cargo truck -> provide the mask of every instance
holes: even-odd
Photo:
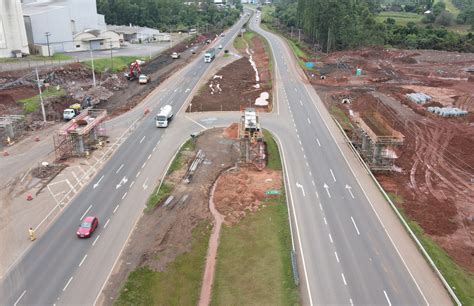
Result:
[[[173,113],[172,108],[170,105],[166,105],[161,108],[159,113],[155,116],[156,127],[164,127],[164,128],[168,127],[169,122],[171,121],[173,117]]]
[[[213,48],[211,48],[207,50],[204,55],[204,62],[206,63],[210,63],[215,57],[215,49]]]

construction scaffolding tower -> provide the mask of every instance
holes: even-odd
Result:
[[[393,147],[402,145],[404,141],[404,135],[390,127],[385,121],[379,113],[374,112],[361,115],[357,114],[354,115],[356,124],[356,138],[354,142],[364,160],[367,162],[371,170],[376,171],[389,171],[393,169],[394,161],[398,158]]]
[[[0,149],[13,143],[17,139],[25,132],[27,125],[26,126],[25,116],[21,115],[9,115],[5,116],[0,116]]]
[[[263,170],[265,167],[265,147],[263,139],[263,134],[258,120],[258,116],[255,108],[245,108],[242,113],[241,119],[239,123],[239,136],[241,157],[240,155],[241,162],[254,164],[258,170]]]
[[[91,109],[89,110],[84,110],[77,116],[61,127],[54,135],[54,141],[56,160],[61,160],[76,156],[86,156],[94,149],[99,142],[99,137],[105,137],[105,125],[104,121],[107,115],[106,110],[98,109]]]

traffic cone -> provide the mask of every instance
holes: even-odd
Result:
[[[34,199],[33,198],[31,194],[28,194],[26,199],[28,200],[26,201],[30,201]]]

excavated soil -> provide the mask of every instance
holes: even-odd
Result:
[[[139,266],[147,266],[157,271],[161,271],[180,254],[189,250],[192,242],[192,231],[196,225],[206,222],[212,227],[212,218],[209,209],[209,194],[212,187],[219,175],[225,173],[219,178],[214,195],[214,201],[218,210],[225,215],[225,222],[233,224],[249,212],[257,210],[261,200],[265,199],[265,189],[280,189],[282,180],[281,173],[269,170],[257,171],[250,168],[242,167],[238,170],[224,173],[227,169],[235,166],[240,155],[237,141],[234,137],[236,123],[225,129],[219,128],[209,130],[197,137],[195,150],[184,153],[186,167],[167,176],[166,182],[174,184],[174,189],[171,194],[174,198],[169,205],[165,206],[166,198],[153,210],[147,212],[142,216],[130,238],[103,292],[105,305],[111,305],[116,297],[129,272]],[[190,183],[186,184],[182,180],[190,163],[194,160],[198,150],[202,150],[205,155],[203,163],[199,166]]]
[[[52,97],[44,99],[48,121],[62,121],[62,114],[64,109],[75,103],[80,103],[86,95],[91,97],[93,105],[97,108],[106,109],[110,116],[116,116],[134,107],[147,95],[175,71],[192,60],[196,55],[191,54],[189,49],[193,46],[198,46],[198,51],[203,48],[205,40],[210,37],[215,37],[215,32],[208,35],[196,37],[193,42],[183,42],[176,45],[145,64],[142,68],[142,72],[151,76],[151,83],[144,85],[140,85],[137,80],[127,81],[122,73],[96,73],[97,87],[92,86],[92,73],[90,69],[79,63],[74,63],[52,68],[40,68],[39,73],[39,79],[48,79],[51,86],[58,86],[66,90],[66,97]],[[29,70],[19,70],[0,73],[0,115],[22,114],[23,110],[21,104],[17,104],[18,100],[32,97],[38,94],[35,73]],[[39,109],[27,116],[28,122],[43,119]],[[181,53],[180,59],[174,61],[171,57],[172,51]]]
[[[330,110],[334,106],[345,112],[355,126],[352,114],[357,113],[368,116],[372,113],[378,113],[387,125],[404,135],[404,145],[392,147],[397,155],[394,171],[375,174],[386,191],[393,193],[401,200],[398,204],[410,218],[420,224],[424,231],[440,244],[456,262],[468,270],[474,273],[474,207],[471,202],[474,197],[474,113],[474,87],[466,68],[474,67],[474,54],[418,50],[414,51],[374,49],[364,50],[337,52],[324,57],[317,63],[318,70],[308,73],[313,84]],[[443,118],[428,112],[427,106],[449,106],[458,107],[471,112],[468,116],[453,118]],[[420,92],[430,95],[433,99],[425,105],[419,105],[408,100],[405,93]],[[355,68],[361,68],[363,72],[362,76],[355,76]],[[351,103],[341,104],[343,98],[349,98]],[[349,136],[354,136],[354,132],[350,129]],[[325,79],[316,76],[319,72]]]
[[[224,220],[226,224],[231,225],[235,224],[249,213],[257,211],[266,198],[265,191],[271,189],[279,190],[282,186],[282,180],[281,171],[266,169],[262,171],[257,171],[252,167],[241,167],[236,170],[224,173],[219,179],[215,190],[214,201],[216,207],[220,214],[224,216]]]
[[[222,68],[214,75],[207,82],[194,97],[191,103],[191,106],[187,108],[187,112],[218,111],[239,111],[246,107],[255,107],[261,111],[271,111],[272,107],[271,84],[271,73],[269,69],[269,57],[264,48],[264,44],[260,38],[256,36],[252,39],[249,50],[257,67],[259,76],[258,89],[256,86],[256,74],[249,60],[249,55],[245,50],[238,50],[243,57]],[[269,94],[269,105],[265,107],[261,106],[255,106],[255,100],[264,92]]]

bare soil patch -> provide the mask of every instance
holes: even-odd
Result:
[[[417,50],[418,51],[374,49],[370,50],[359,50],[333,53],[329,56],[322,56],[322,61],[318,64],[320,73],[325,75],[326,79],[310,76],[311,82],[320,93],[322,99],[329,109],[334,106],[342,110],[351,121],[353,112],[369,115],[375,112],[392,128],[406,136],[403,146],[394,148],[398,157],[395,163],[397,171],[376,174],[384,189],[400,196],[402,200],[399,204],[410,218],[420,224],[424,231],[440,244],[456,262],[469,271],[474,272],[474,208],[471,203],[474,196],[474,186],[471,181],[474,176],[474,117],[472,113],[474,109],[474,87],[469,80],[471,76],[464,68],[474,66],[474,54]],[[453,118],[443,118],[428,112],[427,106],[448,106],[459,107],[470,112],[469,116]],[[425,105],[418,105],[409,100],[406,93],[420,92],[430,95],[433,99]],[[355,68],[362,68],[363,76],[355,76]],[[343,97],[350,97],[351,103],[346,104],[341,103]]]
[[[225,129],[219,128],[206,131],[197,138],[195,149],[183,155],[186,166],[168,176],[166,180],[167,184],[172,183],[174,188],[171,194],[174,198],[172,202],[165,207],[166,198],[152,211],[148,211],[143,215],[133,233],[106,287],[103,292],[105,305],[111,305],[116,297],[129,272],[138,267],[146,266],[157,271],[163,271],[178,255],[188,251],[192,241],[192,230],[204,220],[212,220],[209,205],[210,190],[219,176],[214,192],[214,202],[218,211],[225,216],[225,223],[234,224],[248,213],[257,210],[265,196],[265,190],[270,188],[275,189],[281,188],[282,179],[281,172],[270,170],[257,171],[252,168],[241,167],[236,171],[232,171],[219,175],[236,164],[240,155],[239,151],[238,140],[232,137],[232,131],[235,131],[235,124]],[[193,160],[199,149],[205,153],[205,158],[188,185],[182,181],[189,165]]]
[[[271,73],[269,69],[269,57],[266,51],[261,37],[254,36],[251,41],[252,43],[249,50],[257,67],[259,78],[258,83],[256,80],[256,74],[250,62],[248,53],[244,50],[238,50],[243,57],[222,68],[214,75],[210,77],[206,84],[201,87],[199,91],[193,99],[186,112],[219,111],[239,111],[246,107],[255,107],[260,111],[271,111],[272,107],[272,96]],[[265,92],[269,94],[269,106],[256,106],[255,101]]]

